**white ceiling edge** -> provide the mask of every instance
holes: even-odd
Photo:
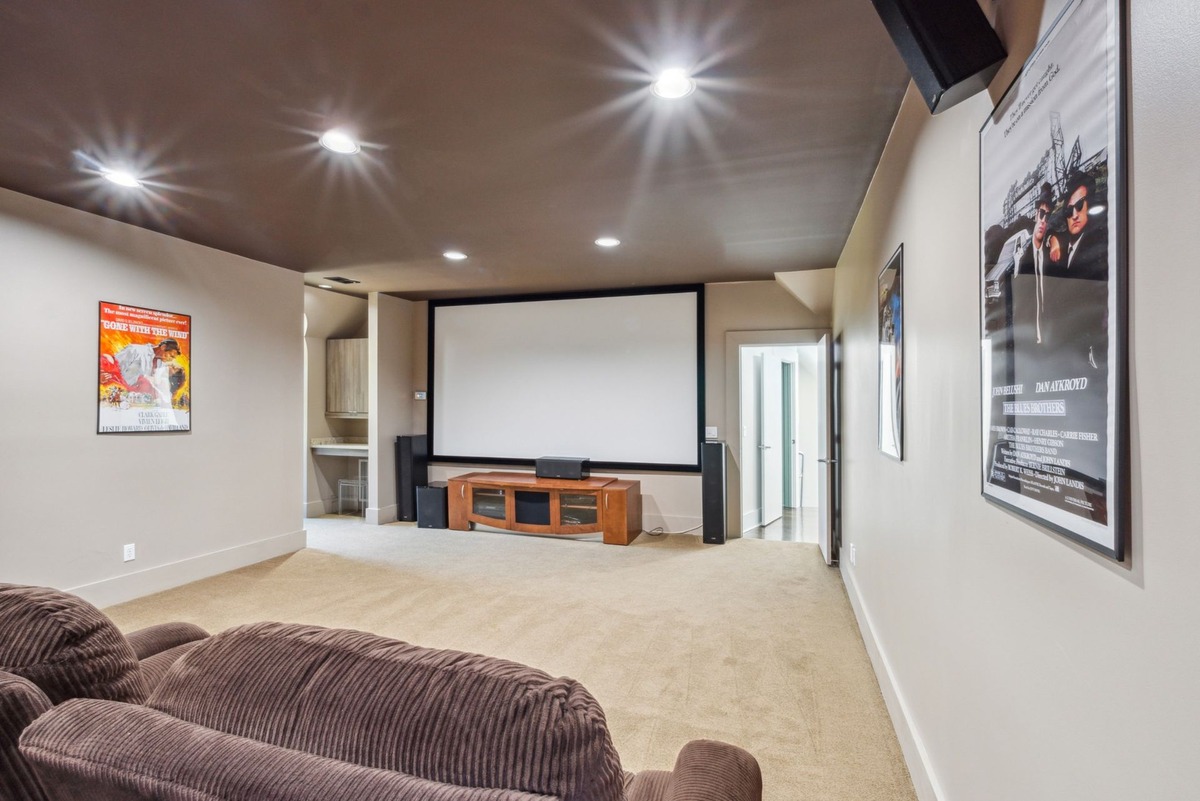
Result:
[[[808,270],[774,273],[775,280],[799,301],[815,314],[826,317],[832,312],[835,268],[826,269]]]

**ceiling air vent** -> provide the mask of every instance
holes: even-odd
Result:
[[[348,285],[361,283],[360,281],[338,276],[328,276],[323,279],[326,280]]]

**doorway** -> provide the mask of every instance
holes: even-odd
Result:
[[[831,338],[826,330],[794,329],[770,331],[727,331],[725,336],[726,438],[731,457],[728,472],[728,530],[732,536],[783,538],[772,531],[788,526],[791,541],[817,543],[828,565],[835,564],[830,501],[836,476],[827,474],[835,466],[829,425],[834,413],[830,392]],[[778,408],[778,427],[773,421],[774,409]]]
[[[820,537],[820,486],[814,475],[819,463],[821,418],[824,408],[818,395],[828,383],[819,377],[821,342],[741,345],[738,352],[740,395],[741,532],[743,536],[818,544]]]

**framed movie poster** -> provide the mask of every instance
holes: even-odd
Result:
[[[190,431],[191,318],[187,315],[101,301],[99,313],[99,370],[98,433],[122,433]]]
[[[1122,4],[1114,0],[1070,0],[982,128],[980,135],[981,281],[982,495],[1117,560],[1122,560],[1128,525],[1126,330],[1125,178],[1123,117]]]
[[[878,326],[879,330],[878,389],[879,414],[878,439],[881,452],[898,460],[903,460],[903,246],[901,245],[878,275]]]

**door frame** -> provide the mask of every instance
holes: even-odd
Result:
[[[742,533],[742,486],[741,385],[742,381],[740,351],[743,346],[764,346],[817,345],[824,336],[832,336],[832,331],[828,328],[808,329],[781,329],[757,331],[728,331],[725,335],[725,414],[724,427],[727,452],[729,459],[727,465],[727,530],[729,538],[740,537]]]

